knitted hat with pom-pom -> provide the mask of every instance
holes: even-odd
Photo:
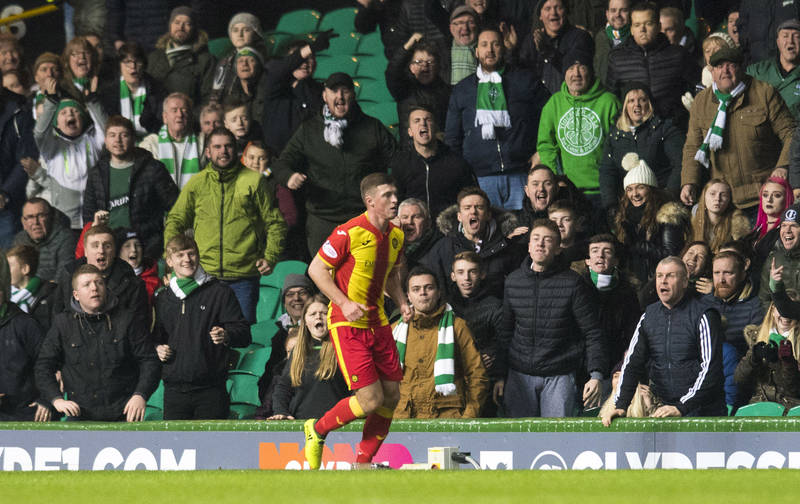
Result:
[[[636,152],[630,152],[624,156],[621,163],[623,168],[628,172],[623,181],[623,187],[626,188],[631,185],[641,184],[653,187],[658,187],[658,182],[656,176],[646,162],[639,157]]]

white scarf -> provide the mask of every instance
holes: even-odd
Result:
[[[440,320],[438,330],[438,339],[434,365],[434,375],[435,391],[441,395],[448,396],[455,394],[457,389],[454,380],[455,369],[454,362],[454,315],[451,305],[447,304]],[[401,320],[393,330],[393,337],[397,345],[401,367],[403,367],[409,328],[409,324]]]
[[[329,108],[326,103],[323,108],[324,126],[324,138],[326,142],[337,149],[342,147],[343,143],[343,134],[344,130],[348,125],[347,119],[338,119],[331,115]]]

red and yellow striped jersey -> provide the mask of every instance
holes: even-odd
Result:
[[[386,281],[395,264],[402,259],[404,238],[404,234],[401,229],[390,223],[386,233],[382,233],[370,223],[365,213],[337,227],[318,251],[318,256],[322,261],[335,270],[334,279],[337,286],[351,300],[370,308],[361,319],[353,322],[347,321],[339,306],[331,302],[328,311],[328,328],[346,325],[359,328],[374,328],[389,324],[384,309],[383,295]]]

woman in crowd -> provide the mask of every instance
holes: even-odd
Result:
[[[63,70],[63,75],[59,86],[61,92],[83,104],[86,96],[91,93],[90,84],[92,78],[96,76],[99,63],[99,56],[96,50],[86,38],[78,36],[67,42],[61,57],[61,66]]]
[[[637,282],[638,287],[643,287],[653,275],[658,262],[665,257],[678,254],[683,247],[689,230],[689,212],[682,205],[671,201],[664,191],[660,190],[654,174],[645,161],[641,160],[635,167],[631,167],[624,180],[625,193],[620,199],[614,227],[617,238],[626,250],[626,267],[632,275],[631,281]]]
[[[623,159],[633,153],[648,164],[655,174],[659,186],[676,196],[680,189],[680,177],[683,145],[685,137],[670,119],[664,119],[653,114],[652,99],[649,89],[646,85],[638,83],[630,83],[624,92],[622,111],[606,138],[603,156],[599,168],[600,191],[604,208],[613,208],[619,200],[621,184],[626,172],[623,166]]]
[[[100,91],[100,99],[105,111],[109,116],[120,115],[131,121],[134,125],[137,140],[141,140],[146,134],[158,132],[162,124],[162,102],[166,95],[162,85],[145,72],[147,60],[143,49],[137,42],[127,42],[118,49],[119,73],[119,78],[105,84]]]
[[[686,244],[681,253],[680,256],[687,270],[689,278],[689,291],[698,295],[708,294],[713,291],[712,268],[712,261],[713,255],[707,243],[703,241],[694,241]],[[655,278],[651,278],[644,288],[639,291],[639,300],[640,306],[645,307],[657,301],[658,297],[656,293],[655,282]]]
[[[786,209],[794,203],[793,190],[785,178],[772,176],[762,185],[759,195],[760,200],[757,217],[754,229],[755,239],[754,249],[756,253],[755,266],[759,267],[769,254],[778,238],[778,234],[783,214]]]
[[[723,243],[731,239],[736,240],[744,237],[750,233],[750,222],[743,212],[735,208],[731,201],[732,193],[730,185],[722,179],[712,179],[706,185],[703,190],[694,215],[692,219],[692,238],[697,241],[703,241],[707,243],[713,253],[718,252]]]
[[[800,404],[800,371],[798,367],[798,342],[800,331],[797,320],[782,316],[774,304],[771,304],[760,326],[750,325],[745,327],[744,336],[750,348],[736,368],[734,379],[739,386],[752,388],[753,392],[750,403],[769,401],[780,403],[789,409]],[[786,293],[795,301],[799,298],[794,291]]]
[[[298,339],[289,359],[289,365],[285,367],[276,385],[273,395],[274,415],[268,418],[272,420],[317,418],[343,398],[348,396],[349,392],[337,364],[335,350],[329,335],[326,322],[328,299],[317,293],[306,306],[298,330]]]

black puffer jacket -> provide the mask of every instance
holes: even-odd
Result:
[[[690,215],[687,209],[677,202],[668,202],[661,206],[656,217],[657,225],[657,231],[648,237],[645,229],[639,227],[638,222],[634,222],[629,219],[624,221],[625,238],[624,242],[626,262],[625,266],[633,275],[640,285],[645,284],[654,273],[659,260],[671,255],[678,255],[684,246],[685,234],[690,222]]]
[[[262,115],[259,119],[262,125],[265,143],[277,153],[281,152],[295,131],[303,121],[311,117],[321,109],[323,104],[322,97],[323,86],[312,78],[307,78],[298,82],[296,86],[292,87],[294,79],[292,74],[304,61],[298,50],[282,59],[273,60],[268,63],[265,79],[266,87],[266,95],[264,99],[264,107]],[[260,113],[254,109],[255,114]]]
[[[450,278],[454,256],[461,251],[476,251],[483,261],[486,274],[485,284],[487,292],[497,297],[502,297],[504,278],[518,265],[521,258],[520,249],[505,237],[518,226],[513,214],[492,208],[493,217],[488,226],[488,236],[477,251],[475,243],[467,239],[459,229],[459,223],[457,219],[458,205],[453,205],[440,214],[436,222],[440,231],[444,235],[420,262],[432,270],[436,275],[440,285],[444,286],[448,295],[458,292],[457,288]]]
[[[178,197],[179,189],[162,163],[154,159],[148,151],[138,148],[134,148],[134,164],[131,170],[128,206],[131,226],[141,238],[146,256],[154,258],[160,257],[163,249],[164,217],[172,207]],[[83,202],[83,222],[92,222],[96,210],[110,210],[109,174],[112,169],[110,165],[110,154],[104,151],[97,163],[89,169]]]
[[[480,288],[474,295],[465,299],[458,290],[448,299],[456,316],[464,319],[469,329],[476,347],[481,356],[487,355],[492,361],[496,360],[498,349],[499,332],[502,322],[502,303],[501,299],[488,294],[484,288]],[[505,378],[498,375],[494,361],[487,368],[488,376],[498,379]]]
[[[0,320],[0,389],[0,393],[4,394],[0,403],[0,420],[6,421],[13,420],[28,421],[32,419],[36,409],[27,407],[31,402],[38,401],[43,405],[51,407],[49,400],[41,398],[34,382],[34,364],[45,334],[33,318],[25,313],[13,303],[7,303],[7,312]]]
[[[163,364],[162,372],[165,384],[172,386],[190,385],[211,387],[224,384],[227,377],[227,359],[228,347],[246,347],[251,343],[250,329],[232,289],[213,277],[181,301],[168,286],[155,294],[155,323],[153,331],[153,338],[156,344],[168,344],[175,356]],[[209,332],[214,325],[223,328],[229,336],[228,344],[213,344]]]
[[[706,294],[700,299],[709,307],[717,310],[726,323],[724,333],[724,341],[735,347],[739,356],[743,356],[747,352],[748,344],[744,337],[744,328],[749,325],[760,325],[763,320],[765,312],[757,295],[757,291],[753,290],[749,282],[746,282],[741,291],[735,298],[726,300],[720,298],[712,294]]]
[[[54,373],[61,369],[66,397],[81,407],[81,420],[114,421],[122,418],[124,406],[133,394],[140,394],[146,401],[157,387],[160,376],[160,365],[149,337],[147,320],[135,312],[118,306],[115,295],[108,293],[107,309],[101,315],[89,315],[82,310],[76,301],[71,303],[69,312],[58,313],[41,347],[35,367],[36,384],[41,392],[42,397],[50,401],[63,397]]]
[[[567,22],[553,39],[544,33],[540,49],[537,48],[531,35],[524,36],[520,51],[520,64],[533,70],[550,93],[554,94],[560,91],[566,69],[574,63],[576,59],[575,55],[581,53],[594,55],[594,44],[591,34],[587,31],[573,26]]]
[[[694,90],[695,85],[700,79],[700,69],[683,47],[671,45],[665,35],[659,33],[653,46],[645,50],[636,44],[632,36],[609,52],[607,83],[610,90],[619,96],[626,82],[636,81],[647,84],[652,92],[654,112],[663,118],[670,118],[680,125],[684,125],[688,119],[688,113],[682,104],[680,98],[683,93]]]
[[[656,176],[660,187],[677,196],[680,190],[680,180],[683,144],[686,136],[669,119],[665,120],[657,116],[653,117],[635,129],[635,132],[621,130],[614,125],[606,138],[603,156],[599,166],[599,181],[603,207],[608,208],[617,205],[623,192],[623,179],[627,173],[621,163],[624,156],[633,151],[647,163]]]
[[[388,90],[397,103],[397,107],[399,123],[399,131],[405,133],[408,128],[408,114],[412,106],[424,104],[432,108],[436,123],[440,129],[445,126],[448,107],[452,86],[437,76],[431,83],[426,85],[419,82],[411,73],[408,67],[414,52],[405,50],[401,45],[397,50],[390,61],[385,72],[385,79]]]
[[[412,147],[398,152],[391,160],[390,171],[396,180],[399,194],[401,200],[412,197],[425,201],[434,220],[440,213],[454,202],[460,190],[469,186],[476,186],[477,182],[471,168],[462,157],[453,152],[444,144],[437,141],[438,145],[436,154],[429,158],[424,158]]]
[[[290,415],[297,419],[319,418],[342,399],[350,395],[346,384],[338,366],[333,377],[327,380],[321,380],[314,376],[319,366],[320,361],[319,350],[310,348],[307,355],[302,376],[302,383],[297,387],[292,387],[290,374],[291,368],[291,357],[276,380],[272,401],[274,410],[273,414]]]
[[[144,103],[144,108],[140,120],[141,125],[149,133],[157,133],[162,125],[162,106],[166,93],[162,85],[146,73],[141,77],[146,91],[146,97]],[[108,116],[116,115],[120,114],[121,105],[120,92],[120,78],[118,73],[115,78],[104,84],[99,91],[99,98],[104,110]]]
[[[503,300],[503,319],[500,331],[500,341],[496,368],[500,376],[505,376],[509,368],[526,375],[551,376],[575,373],[584,362],[586,372],[604,375],[608,367],[608,357],[590,285],[577,273],[569,269],[566,264],[558,260],[546,272],[535,272],[531,269],[532,261],[528,256],[517,269],[506,278]]]
[[[627,355],[614,399],[617,408],[627,410],[640,379],[648,371],[653,393],[666,404],[676,406],[682,415],[703,416],[724,414],[724,383],[722,359],[723,337],[719,313],[693,296],[685,296],[674,308],[669,309],[659,301],[648,306],[632,339],[632,349]]]

